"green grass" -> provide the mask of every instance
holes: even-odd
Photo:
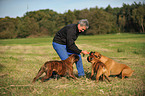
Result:
[[[86,75],[86,80],[79,79],[75,81],[71,78],[64,78],[56,80],[52,79],[46,82],[42,83],[39,80],[34,84],[31,83],[33,78],[35,77],[39,69],[45,61],[59,59],[59,58],[53,49],[52,44],[52,37],[44,38],[37,38],[15,39],[1,39],[0,42],[0,96],[55,96],[53,95],[62,96],[77,96],[75,95],[82,96],[109,96],[107,95],[114,96],[141,96],[145,95],[145,87],[144,89],[145,83],[145,34],[112,34],[108,35],[84,36],[80,36],[76,42],[79,48],[84,50],[91,51],[97,51],[104,55],[113,59],[118,62],[123,63],[127,65],[136,71],[133,74],[130,78],[126,78],[122,81],[120,78],[110,77],[112,83],[108,83],[105,79],[105,81],[96,83],[95,80],[89,80],[91,72],[91,64],[86,61],[87,55],[83,58],[82,56],[84,68]],[[74,72],[77,77],[77,69],[74,63]]]

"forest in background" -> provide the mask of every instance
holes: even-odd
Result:
[[[89,30],[88,30],[82,34],[84,35],[88,35],[105,34],[119,33],[123,32],[132,33],[145,33],[144,29],[145,27],[145,5],[140,2],[138,3],[134,2],[134,3],[130,5],[126,4],[123,4],[123,6],[119,8],[117,7],[113,8],[109,5],[105,8],[98,8],[97,6],[94,8],[79,10],[72,10],[74,11],[69,10],[66,12],[62,14],[49,9],[47,9],[35,11],[26,12],[23,17],[21,17],[11,18],[7,16],[4,18],[0,18],[0,39],[19,38],[35,37],[50,36],[54,36],[56,32],[66,25],[73,23],[77,23],[80,19],[88,19],[88,20],[90,24]]]

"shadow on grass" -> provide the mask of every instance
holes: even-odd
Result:
[[[63,77],[69,80],[74,79],[68,75],[64,76],[61,76],[56,73],[52,73],[54,74],[49,78],[44,81],[45,82],[46,82],[53,79],[56,80],[62,79]],[[89,79],[91,75],[91,72],[85,71],[86,78],[88,78]],[[38,77],[40,78],[36,80],[36,82],[42,79],[44,76],[40,77]],[[74,73],[75,77],[79,78],[78,75],[79,74],[75,74]],[[92,80],[97,80],[94,78],[92,78]]]
[[[64,78],[68,79],[69,80],[74,79],[68,75],[64,76],[61,76],[56,73],[54,73],[51,77],[43,81],[46,82],[53,79],[54,80],[58,80]],[[41,80],[44,76],[40,77],[38,77],[40,78],[35,81],[37,81]],[[77,76],[78,78],[77,74],[74,74],[76,78]]]
[[[50,80],[58,80],[64,78],[69,79],[67,80],[72,80],[73,78],[68,75],[64,76],[61,76],[55,73],[56,74],[54,74],[49,78],[44,81],[44,82],[48,82]],[[85,71],[86,78],[90,79],[91,75],[91,72]],[[111,75],[108,77],[114,77],[115,78],[116,77],[122,79],[121,75]],[[95,73],[91,80],[96,80],[96,73]],[[99,80],[102,81],[104,81],[106,78],[103,80],[103,76],[100,76]],[[38,77],[40,78],[36,80],[36,82],[42,79],[44,77]],[[78,74],[74,74],[77,78],[78,78]],[[125,78],[127,78],[126,76]]]
[[[118,75],[111,75],[108,77],[112,77],[116,78],[116,77],[120,79],[122,79],[122,75],[120,74]],[[86,78],[90,79],[91,75],[91,72],[86,71],[85,74],[86,74]],[[96,80],[96,72],[92,78],[92,80]],[[103,81],[103,79],[101,75],[99,79],[99,80]],[[127,78],[129,77],[124,77]]]

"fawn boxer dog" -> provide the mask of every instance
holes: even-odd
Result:
[[[92,63],[92,67],[91,76],[90,78],[91,80],[95,72],[96,74],[97,72],[96,78],[97,82],[99,82],[99,78],[102,74],[103,75],[103,79],[104,79],[104,75],[109,82],[110,82],[108,75],[109,77],[109,73],[107,69],[105,64],[100,61],[100,60],[95,57],[97,56],[91,55],[87,57],[88,62],[91,62]]]
[[[42,65],[42,66],[38,72],[38,73],[34,79],[33,80],[33,84],[44,72],[47,74],[43,77],[42,77],[41,81],[44,82],[44,80],[45,80],[51,77],[52,76],[52,72],[55,71],[58,75],[63,76],[67,75],[68,73],[69,75],[69,76],[75,79],[76,79],[76,78],[73,73],[73,63],[77,62],[79,60],[79,56],[75,54],[73,54],[66,59],[67,60],[55,61],[48,61],[43,64],[45,65]]]
[[[109,75],[120,75],[121,74],[122,75],[122,79],[125,79],[123,78],[127,76],[128,77],[132,76],[132,74],[134,71],[135,70],[131,70],[131,68],[124,64],[119,63],[105,56],[104,56],[97,52],[90,52],[90,55],[93,55],[99,60],[106,65],[106,67],[109,73]]]

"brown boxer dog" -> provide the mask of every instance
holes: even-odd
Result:
[[[67,75],[68,73],[69,75],[69,76],[75,79],[76,79],[76,78],[73,73],[73,64],[79,60],[79,56],[75,54],[73,54],[66,59],[67,60],[55,61],[49,61],[45,62],[43,66],[42,66],[38,72],[38,73],[34,79],[33,80],[33,84],[45,71],[46,75],[43,77],[42,77],[41,81],[44,82],[44,80],[45,80],[51,77],[52,76],[52,72],[55,71],[58,75],[63,76]]]
[[[120,75],[121,74],[122,75],[122,79],[125,79],[123,78],[127,76],[128,77],[132,76],[132,74],[134,71],[135,70],[131,70],[131,68],[124,64],[119,63],[105,56],[104,56],[97,52],[90,52],[90,55],[93,55],[99,60],[106,65],[107,70],[108,68],[109,75]]]
[[[95,72],[96,74],[97,72],[96,78],[97,82],[99,82],[99,78],[102,74],[103,76],[103,81],[104,79],[104,75],[109,82],[110,82],[108,75],[109,77],[109,73],[107,69],[105,64],[100,61],[100,60],[95,57],[97,56],[91,55],[87,57],[88,62],[91,62],[92,64],[92,70],[90,79],[92,79],[92,78]]]

